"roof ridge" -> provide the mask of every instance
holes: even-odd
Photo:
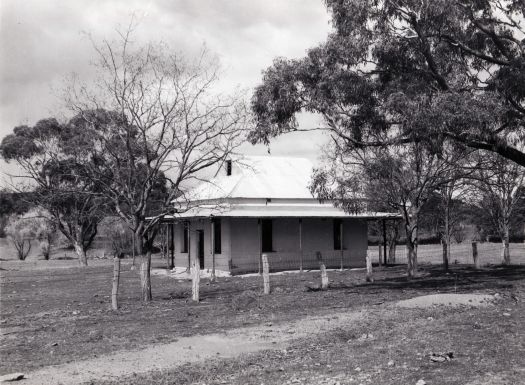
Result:
[[[229,197],[233,196],[233,194],[236,189],[239,185],[242,180],[245,176],[245,174],[239,174],[238,173],[239,177],[237,181],[233,187],[228,194],[228,198]]]

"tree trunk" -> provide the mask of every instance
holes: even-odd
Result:
[[[503,229],[502,244],[502,263],[507,266],[511,263],[510,259],[509,238],[510,238],[509,233],[509,227],[508,225],[504,225]]]
[[[396,241],[392,242],[391,241],[389,248],[389,253],[388,260],[390,264],[395,264],[396,260],[396,250],[397,246]]]
[[[151,250],[148,249],[145,254],[142,254],[141,259],[140,270],[141,292],[142,300],[145,302],[149,302],[152,300],[151,281],[150,273],[151,263]]]
[[[449,255],[450,233],[450,200],[447,199],[446,206],[444,222],[444,233],[442,238],[443,244],[443,267],[445,272],[448,272],[449,268]]]
[[[135,270],[136,249],[136,239],[135,234],[132,234],[132,263],[131,270]]]
[[[408,256],[407,261],[407,274],[408,278],[412,278],[415,277],[417,269],[417,252],[415,246],[411,241],[407,241]]]
[[[84,267],[87,266],[88,266],[87,259],[87,255],[85,250],[82,245],[78,241],[74,241],[74,248],[78,256],[79,260],[79,264]]]
[[[407,274],[408,280],[416,276],[417,268],[417,252],[418,230],[418,219],[419,209],[414,207],[410,215],[408,215],[408,211],[405,211],[407,215],[404,216],[405,225],[406,243],[408,255],[407,258]]]
[[[113,260],[114,264],[113,265],[113,271],[112,292],[111,296],[112,300],[112,309],[114,310],[118,310],[118,292],[120,273],[120,259],[117,255]]]

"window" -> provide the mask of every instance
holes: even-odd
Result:
[[[214,224],[214,253],[217,254],[221,254],[221,219],[219,218],[214,218],[212,220]]]
[[[341,235],[340,228],[342,223],[342,219],[334,219],[333,222],[333,232],[334,246],[334,250],[341,250]]]
[[[270,219],[266,219],[261,221],[262,239],[262,252],[272,252],[273,250],[272,227],[272,220]]]
[[[188,240],[189,228],[189,224],[186,220],[184,223],[183,221],[183,231],[182,238],[183,236],[182,243],[182,248],[181,252],[184,253],[188,253]]]

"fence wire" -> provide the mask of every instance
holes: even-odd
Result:
[[[502,246],[500,243],[493,243],[486,242],[482,243],[477,243],[478,253],[478,257],[480,260],[480,265],[501,264],[503,259],[501,254]],[[441,244],[418,245],[417,256],[418,263],[439,264],[443,263],[443,248]],[[451,244],[448,258],[450,264],[473,264],[472,249],[471,243],[461,243],[459,244]],[[387,247],[387,262],[390,264],[407,264],[408,253],[405,245],[397,245],[394,254],[391,256]],[[525,243],[510,243],[510,248],[511,264],[525,264]],[[381,252],[382,264],[384,260],[383,251],[379,252],[380,245],[374,246],[369,245],[367,252],[374,263],[379,263],[379,255]]]

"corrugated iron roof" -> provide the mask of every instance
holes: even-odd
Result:
[[[253,217],[257,218],[266,217],[312,217],[335,218],[346,217],[372,219],[387,218],[398,218],[399,214],[391,213],[365,212],[356,214],[347,213],[341,208],[335,206],[333,202],[321,202],[312,195],[308,188],[313,169],[311,162],[303,158],[262,156],[245,156],[233,161],[232,168],[232,175],[227,175],[224,169],[219,170],[220,175],[201,184],[181,198],[173,202],[177,213],[173,215],[166,216],[164,220],[181,219],[195,217]]]
[[[313,165],[308,159],[302,158],[263,156],[242,156],[244,157],[233,160],[232,175],[228,176],[224,170],[220,169],[220,175],[199,185],[188,193],[185,198],[191,201],[200,201],[230,198],[265,198],[310,199],[314,198],[308,188],[313,169]]]

